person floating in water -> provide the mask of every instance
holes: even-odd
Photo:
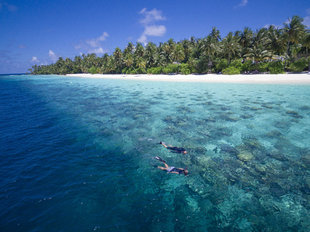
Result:
[[[172,152],[174,153],[178,153],[187,154],[187,152],[184,148],[180,147],[175,147],[171,145],[167,145],[163,142],[160,142],[160,144],[164,146],[164,147],[168,149]]]
[[[157,156],[154,158],[156,159],[164,164],[165,167],[159,166],[156,167],[158,168],[167,172],[167,173],[184,174],[185,176],[188,175],[188,170],[186,169],[173,167],[172,165],[170,168],[166,162],[166,161],[161,158]]]

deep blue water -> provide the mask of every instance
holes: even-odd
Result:
[[[0,75],[0,231],[310,231],[310,86],[292,85],[253,85],[153,82],[73,78],[58,76],[8,76]],[[186,176],[165,173],[153,166],[162,164],[152,158],[157,155],[166,160],[169,165],[188,168],[190,174]],[[173,154],[158,144],[159,141],[187,148],[188,155]]]

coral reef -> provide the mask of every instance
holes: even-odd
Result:
[[[295,111],[291,110],[287,110],[289,111],[286,111],[286,114],[294,118],[303,118],[300,114]]]

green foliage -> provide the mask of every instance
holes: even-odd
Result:
[[[125,67],[125,68],[122,69],[121,73],[124,74],[130,74],[130,68]]]
[[[191,70],[188,64],[181,64],[179,68],[181,74],[182,74],[186,75],[191,74]]]
[[[289,70],[293,72],[301,72],[305,70],[308,66],[308,62],[306,58],[302,58],[294,62],[289,65]]]
[[[252,71],[253,65],[252,61],[248,60],[247,60],[242,64],[241,71],[242,73],[246,73],[247,72]]]
[[[158,45],[150,42],[145,46],[140,43],[130,43],[122,50],[118,48],[111,54],[105,54],[100,58],[95,53],[76,56],[72,59],[59,57],[56,63],[48,65],[34,65],[30,71],[34,74],[56,74],[79,73],[106,73],[113,74],[117,73],[132,74],[140,74],[144,73],[157,74],[164,73],[168,74],[173,73],[180,73],[184,74],[195,73],[208,73],[211,71],[217,73],[222,72],[230,74],[241,72],[245,73],[253,71],[276,73],[282,73],[284,70],[282,62],[278,62],[270,61],[272,57],[286,57],[285,64],[290,71],[296,72],[300,72],[306,69],[309,61],[306,62],[310,55],[310,32],[303,23],[302,18],[295,16],[287,21],[282,29],[272,26],[254,31],[247,27],[242,31],[229,32],[225,37],[221,37],[219,31],[214,27],[211,33],[207,36],[203,38],[191,38],[176,42],[171,39]],[[306,57],[292,62],[299,57]]]
[[[297,54],[293,52],[295,46],[301,42],[303,38],[306,31],[305,29],[306,27],[303,23],[303,18],[302,18],[298,16],[293,16],[292,18],[287,21],[284,25],[283,31],[284,39],[287,45],[287,55],[291,58],[297,55]],[[293,65],[293,69],[301,70],[299,69],[301,67],[297,65],[298,66]]]
[[[154,68],[149,68],[147,71],[148,74],[161,74],[162,72],[162,67],[152,67]]]
[[[172,60],[174,61],[181,62],[183,61],[185,57],[184,50],[183,46],[181,44],[177,44],[175,47],[174,52],[172,54]]]
[[[89,71],[88,72],[92,74],[100,73],[96,70],[98,69],[94,66],[93,66],[87,70]]]
[[[268,69],[271,74],[279,74],[284,73],[284,65],[282,61],[273,61],[275,62],[270,62],[268,65]]]
[[[176,64],[170,64],[168,65],[164,67],[163,67],[162,71],[164,74],[168,74],[177,73],[178,71],[178,65]]]
[[[197,64],[197,60],[191,57],[190,58],[187,63],[189,68],[191,71],[191,73],[198,73],[197,68],[196,70]]]
[[[134,69],[130,67],[129,68],[127,67],[122,69],[122,74],[139,74],[138,70]]]
[[[220,59],[222,60],[218,60],[215,66],[215,71],[219,73],[220,72],[221,72],[228,67],[228,61],[225,59]]]
[[[136,69],[131,72],[133,74],[146,74],[147,73],[145,68],[140,67]]]
[[[243,63],[242,65],[242,60],[240,59],[235,60],[231,61],[231,64],[228,66],[232,66],[240,70],[242,69]]]
[[[250,72],[255,71],[257,71],[261,73],[268,72],[269,63],[268,62],[264,62],[252,63],[254,62],[247,60],[249,61],[246,61],[242,64],[241,69],[240,69],[242,73]]]
[[[261,63],[257,63],[255,66],[255,69],[262,73],[265,72],[269,71],[268,70],[268,63],[264,62],[259,62]]]
[[[229,67],[222,70],[223,74],[229,75],[233,75],[240,74],[240,69],[237,68],[233,66],[229,66]]]
[[[207,57],[203,56],[200,56],[200,57],[197,62],[196,65],[196,67],[195,67],[198,73],[204,73],[208,72],[208,61]]]
[[[130,70],[128,70],[127,74],[138,74],[136,70],[134,69]]]

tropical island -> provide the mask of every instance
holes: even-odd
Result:
[[[97,74],[169,74],[173,73],[188,74],[208,74],[212,73],[233,74],[253,74],[262,73],[279,74],[287,72],[292,72],[297,73],[310,70],[310,32],[303,23],[303,19],[298,16],[292,16],[281,28],[272,25],[255,30],[246,27],[241,31],[229,32],[223,39],[218,29],[214,27],[207,37],[198,39],[193,37],[176,42],[172,39],[158,45],[151,42],[147,43],[144,47],[142,43],[134,44],[130,42],[123,51],[119,47],[110,55],[106,53],[102,57],[98,57],[95,53],[75,57],[74,59],[59,57],[56,63],[48,65],[34,65],[29,71],[33,74],[59,74],[63,75],[68,74],[86,73]]]

